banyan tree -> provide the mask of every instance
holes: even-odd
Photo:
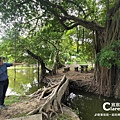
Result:
[[[0,11],[2,16],[2,18],[4,18],[8,21],[15,21],[15,19],[17,19],[16,21],[20,23],[20,25],[27,24],[31,25],[31,21],[35,21],[32,27],[35,28],[39,27],[40,22],[38,22],[42,19],[43,21],[47,19],[47,23],[50,20],[54,20],[54,19],[58,21],[64,29],[69,30],[73,28],[78,26],[78,25],[90,30],[93,32],[93,37],[95,56],[95,63],[94,78],[91,84],[92,90],[93,91],[98,93],[98,94],[110,97],[110,96],[115,97],[120,97],[120,43],[120,0],[21,0],[23,1],[17,0],[1,0],[0,5],[2,5],[2,7],[0,7]]]

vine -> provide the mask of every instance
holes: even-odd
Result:
[[[102,49],[100,53],[97,54],[97,59],[95,60],[99,62],[101,66],[107,67],[109,69],[114,65],[115,67],[115,65],[119,67],[120,69],[120,40],[118,40],[114,42],[110,45],[110,44]]]

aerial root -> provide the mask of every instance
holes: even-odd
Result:
[[[61,100],[64,94],[67,89],[69,82],[70,81],[66,78],[65,74],[62,79],[59,83],[55,84],[50,87],[39,90],[31,96],[33,97],[38,95],[39,100],[43,99],[46,101],[41,105],[37,107],[37,108],[32,111],[29,112],[28,115],[34,114],[38,112],[39,113],[41,113],[45,116],[43,117],[50,118],[53,114],[57,114],[58,109],[59,110],[63,113],[62,105],[61,104]],[[42,93],[39,92],[42,91]]]

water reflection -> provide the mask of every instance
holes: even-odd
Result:
[[[120,120],[120,116],[118,117],[119,116],[111,116],[113,112],[114,115],[116,114],[114,113],[120,113],[120,111],[116,111],[108,112],[104,111],[102,107],[103,107],[103,104],[107,101],[111,102],[110,103],[114,102],[112,103],[120,103],[120,100],[114,99],[112,98],[100,97],[96,95],[90,94],[92,93],[86,93],[81,91],[77,92],[79,91],[75,91],[71,93],[67,100],[67,105],[76,111],[79,116],[81,119],[82,120]],[[108,113],[110,114],[109,117],[105,117],[95,116],[96,113],[102,113],[102,116],[105,112],[105,114]]]
[[[29,67],[25,67],[27,68],[20,68],[12,69],[8,69],[9,81],[9,88],[7,92],[7,94],[10,93],[8,94],[12,94],[12,92],[18,94],[24,95],[25,94],[30,94],[32,93],[42,86],[44,85],[39,85],[38,87],[38,80],[37,71],[38,73],[37,68]]]
[[[6,95],[6,96],[11,95],[20,95],[15,92],[9,87],[7,90]]]
[[[76,93],[75,95],[72,91],[72,93],[70,93],[69,98],[67,98],[72,100],[76,97]]]

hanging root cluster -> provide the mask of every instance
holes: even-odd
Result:
[[[58,111],[62,113],[63,113],[63,109],[62,107],[61,100],[68,86],[69,82],[69,80],[65,77],[67,76],[63,76],[62,80],[60,81],[61,82],[54,85],[50,86],[52,87],[44,88],[43,90],[41,89],[36,92],[33,94],[32,95],[33,99],[34,97],[38,97],[40,101],[41,100],[44,100],[43,104],[39,106],[35,109],[28,113],[28,115],[30,115],[38,113],[42,114],[42,119],[40,120],[45,119],[43,120],[51,118],[52,115],[57,114]]]

